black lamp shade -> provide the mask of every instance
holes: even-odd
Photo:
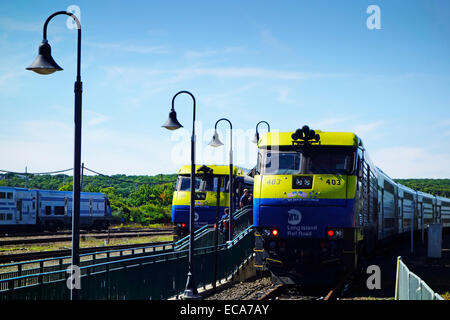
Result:
[[[51,48],[47,40],[43,40],[39,47],[39,51],[38,55],[34,61],[27,69],[35,72],[39,74],[45,74],[43,75],[54,73],[54,72],[63,70],[54,60],[51,55]]]
[[[169,112],[169,116],[168,120],[161,126],[169,130],[174,130],[184,127],[178,122],[175,110],[171,110],[170,114]]]

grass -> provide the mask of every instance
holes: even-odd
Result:
[[[440,295],[446,300],[450,300],[450,292],[446,291],[448,292],[446,292]]]
[[[144,225],[137,223],[128,223],[124,224],[122,223],[120,224],[111,226],[111,229],[126,228],[168,228],[172,228],[173,226],[173,224],[169,223],[158,223],[146,225]]]
[[[86,247],[109,246],[127,244],[137,244],[155,242],[170,241],[174,240],[172,235],[164,235],[160,236],[139,237],[125,238],[117,238],[110,239],[109,243],[105,244],[105,239],[97,239],[89,237],[80,237],[80,247],[82,248]],[[59,242],[61,243],[43,244],[38,244],[18,246],[9,246],[0,248],[0,254],[10,254],[28,252],[35,252],[50,251],[67,249],[71,249],[71,242]]]

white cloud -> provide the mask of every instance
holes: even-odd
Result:
[[[246,47],[237,46],[235,47],[228,47],[221,49],[209,49],[201,51],[197,50],[190,50],[185,53],[185,57],[190,58],[203,58],[212,56],[217,55],[222,55],[226,54],[237,53],[246,51]]]
[[[291,89],[289,88],[278,88],[277,91],[279,95],[278,96],[277,101],[281,103],[286,104],[294,103],[296,101],[294,100],[289,98],[289,93],[290,95]]]
[[[87,110],[84,110],[84,114],[87,115],[87,124],[90,125],[95,126],[93,125],[98,125],[107,121],[111,118],[103,114],[89,110],[85,109]]]
[[[373,121],[375,122],[371,122],[353,126],[353,127],[351,131],[355,132],[358,136],[362,137],[366,137],[370,135],[372,136],[372,132],[373,133],[381,126],[385,124],[383,121]]]
[[[153,88],[161,86],[166,86],[175,84],[198,77],[208,76],[218,78],[250,78],[280,80],[304,80],[316,78],[334,78],[348,76],[345,74],[287,71],[283,70],[254,67],[235,67],[209,68],[193,67],[177,69],[130,68],[115,66],[103,67],[107,74],[106,78],[102,84],[109,85],[116,82],[118,86],[123,87],[123,83],[136,83],[141,87],[146,87]]]
[[[317,76],[316,74],[312,74],[279,70],[273,69],[257,68],[235,67],[230,67],[226,68],[194,68],[190,70],[191,73],[197,75],[202,75],[218,77],[227,77],[236,78],[247,77],[266,78],[279,79],[292,80],[296,80],[308,78]]]
[[[12,31],[19,31],[32,32],[41,31],[42,29],[42,24],[38,22],[34,23],[27,22],[15,20],[7,17],[1,17],[0,20],[0,25],[2,29],[6,29]]]
[[[170,162],[170,148],[174,145],[170,141],[170,135],[164,138],[103,128],[94,126],[82,131],[82,160],[88,168],[107,174],[115,174],[119,173],[152,175],[159,173],[172,173],[178,169],[178,164]],[[73,167],[73,125],[69,123],[45,120],[41,121],[36,120],[21,123],[13,130],[15,134],[0,132],[0,150],[8,150],[2,154],[0,169],[22,172],[27,165],[29,172],[44,172],[65,169]]]
[[[436,153],[429,149],[414,147],[394,146],[396,147],[382,148],[371,152],[372,160],[385,172],[392,178],[450,178],[450,155],[445,153]]]
[[[90,41],[85,44],[98,48],[103,49],[110,49],[142,54],[147,54],[151,53],[158,54],[165,54],[170,52],[167,47],[163,45],[153,46],[144,45],[140,45],[121,43],[110,43],[94,42]]]
[[[273,35],[272,30],[267,28],[261,28],[260,33],[260,37],[263,43],[267,45],[276,49],[288,49],[288,46],[283,43],[277,38]]]
[[[205,105],[209,105],[216,108],[229,108],[240,94],[247,92],[252,89],[257,87],[260,84],[256,83],[248,83],[247,85],[225,91],[222,90],[221,92],[207,95],[202,98]]]

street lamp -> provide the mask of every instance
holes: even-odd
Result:
[[[264,123],[266,124],[268,128],[268,132],[270,132],[270,126],[268,122],[265,121],[261,121],[257,123],[256,128],[256,132],[254,138],[252,140],[253,143],[258,143],[259,139],[259,135],[258,128],[259,124]]]
[[[212,139],[209,144],[210,146],[214,147],[218,147],[223,145],[219,138],[217,131],[217,126],[219,122],[223,120],[228,122],[230,126],[230,141],[229,164],[229,240],[232,240],[232,234],[233,236],[232,228],[233,214],[234,210],[233,195],[233,162],[232,139],[232,124],[229,119],[224,118],[220,118],[222,119],[217,120],[215,124],[215,130]]]
[[[80,263],[79,250],[80,209],[80,190],[81,186],[80,179],[81,153],[82,92],[82,85],[80,73],[81,49],[81,25],[77,17],[72,13],[64,11],[58,11],[48,17],[44,24],[43,31],[43,39],[39,48],[39,52],[37,57],[31,65],[26,69],[44,75],[63,70],[54,60],[51,55],[51,48],[47,40],[47,26],[51,19],[58,15],[68,15],[76,22],[78,31],[77,54],[77,69],[76,80],[74,88],[75,94],[75,100],[74,121],[75,125],[74,136],[74,157],[73,190],[72,215],[72,267],[79,267]],[[70,296],[72,300],[78,300],[80,287],[80,274],[72,269],[73,274],[72,277],[73,282],[70,288]]]
[[[164,123],[163,127],[169,130],[175,130],[183,127],[177,119],[174,104],[175,98],[179,95],[184,93],[190,95],[193,101],[193,121],[191,141],[191,163],[190,186],[190,222],[189,261],[187,280],[186,287],[183,295],[183,299],[200,299],[195,283],[193,274],[194,268],[193,258],[194,254],[194,239],[195,195],[195,121],[196,103],[194,95],[187,91],[180,91],[173,96],[172,105],[168,120]]]

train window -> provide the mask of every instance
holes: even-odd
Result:
[[[12,214],[10,213],[9,212],[6,216],[6,220],[12,220]]]
[[[217,191],[217,186],[219,178],[219,177],[215,176],[217,177],[212,177],[205,179],[202,180],[201,185],[200,183],[199,191]],[[228,191],[228,183],[229,177],[225,176],[224,177],[220,177],[221,181],[221,185],[220,190],[222,192]]]
[[[54,209],[54,214],[57,215],[64,215],[65,212],[64,207],[65,206],[55,206]]]
[[[45,209],[45,215],[51,215],[51,206],[46,206]]]
[[[6,193],[4,192],[0,192],[0,199],[6,199]]]
[[[311,174],[352,174],[354,171],[354,150],[350,148],[326,147],[315,147],[303,153],[295,151],[280,151],[260,150],[261,155],[260,172],[263,174],[296,174],[300,173]]]
[[[177,191],[189,191],[190,189],[190,176],[178,176],[177,185]],[[195,181],[195,188],[197,192],[200,188],[201,180],[200,178],[196,178]]]
[[[354,151],[350,149],[344,148],[323,147],[323,148],[312,149],[308,156],[308,169],[306,173],[319,174],[351,174],[353,171],[354,160],[353,162],[354,155]]]
[[[13,193],[9,192],[7,194],[7,199],[13,199]]]
[[[301,154],[297,152],[293,151],[282,152],[262,150],[262,155],[260,165],[261,167],[259,171],[263,174],[271,174],[275,175],[280,174],[294,174],[299,173],[300,167],[301,158]]]
[[[4,213],[0,213],[0,221],[4,221],[5,219],[5,214]]]

